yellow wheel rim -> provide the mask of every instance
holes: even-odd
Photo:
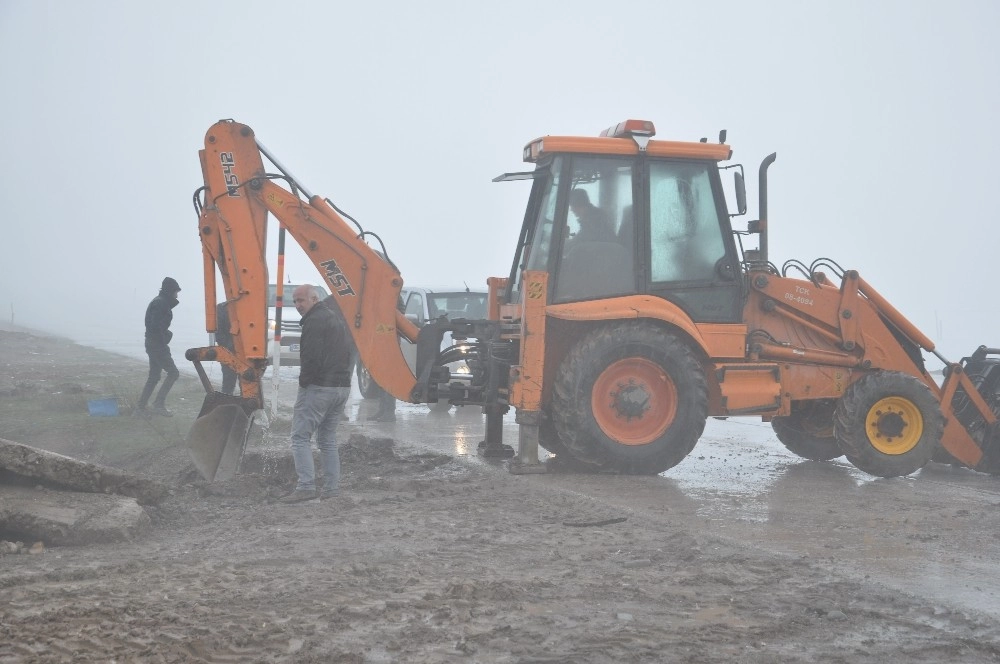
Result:
[[[893,396],[884,398],[875,403],[869,410],[865,421],[867,437],[871,445],[879,452],[889,455],[900,455],[908,452],[916,446],[923,434],[923,417],[918,407],[911,401],[902,397]]]

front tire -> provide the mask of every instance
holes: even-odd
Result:
[[[813,401],[797,401],[792,403],[791,415],[772,418],[771,424],[776,436],[788,450],[803,458],[818,461],[827,461],[841,457],[843,453],[834,435],[834,424],[833,419],[837,402],[829,400],[815,400]]]
[[[571,457],[605,471],[632,474],[658,474],[678,464],[693,448],[704,430],[708,406],[707,387],[702,367],[693,350],[677,335],[648,322],[604,326],[589,333],[568,353],[557,373],[552,407],[558,439]]]
[[[930,461],[938,446],[943,432],[944,420],[938,401],[928,386],[914,376],[895,371],[881,371],[863,377],[848,387],[838,404],[834,418],[835,436],[843,452],[856,467],[872,475],[884,477],[905,476],[918,470]]]

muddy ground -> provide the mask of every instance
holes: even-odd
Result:
[[[646,487],[657,478],[509,474],[505,470],[408,446],[405,427],[397,427],[394,441],[356,428],[342,446],[344,473],[341,498],[286,506],[276,500],[293,482],[289,457],[279,419],[252,444],[243,475],[211,486],[197,478],[181,442],[201,403],[198,380],[183,375],[171,399],[176,416],[145,421],[127,417],[88,417],[87,401],[114,394],[126,413],[144,380],[144,363],[36,334],[0,331],[0,437],[127,470],[171,484],[171,494],[156,506],[145,506],[153,525],[133,542],[45,548],[43,552],[0,555],[0,662],[474,662],[491,663],[683,662],[702,663],[839,662],[884,664],[1000,661],[1000,625],[995,612],[976,612],[881,585],[877,577],[848,573],[816,556],[784,555],[712,532],[703,515],[663,500],[629,501],[630,487]],[[879,536],[844,528],[842,547]],[[812,527],[822,527],[827,511],[817,508]],[[18,533],[0,533],[0,540],[14,540]]]

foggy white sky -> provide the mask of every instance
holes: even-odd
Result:
[[[628,117],[653,120],[660,138],[694,140],[727,129],[735,160],[746,165],[751,195],[750,219],[756,218],[756,166],[773,150],[779,155],[768,175],[771,261],[825,257],[856,269],[955,360],[982,343],[1000,346],[994,285],[995,161],[997,153],[1000,3],[991,0],[956,2],[589,2],[231,2],[73,2],[0,0],[0,154],[3,158],[0,319],[88,340],[96,332],[129,341],[141,339],[143,311],[166,274],[184,287],[174,323],[203,330],[200,247],[191,196],[201,182],[197,153],[208,127],[221,117],[243,121],[312,192],[326,196],[382,237],[408,284],[484,283],[488,276],[508,274],[527,195],[526,183],[490,183],[502,171],[524,170],[520,148],[542,134],[593,134]],[[287,268],[293,280],[319,282],[312,265],[293,254]]]

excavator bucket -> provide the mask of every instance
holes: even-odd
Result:
[[[210,482],[230,479],[238,472],[244,453],[256,406],[255,402],[213,391],[207,396],[199,415],[186,438],[190,457],[203,478]]]

